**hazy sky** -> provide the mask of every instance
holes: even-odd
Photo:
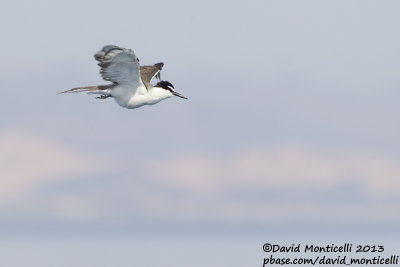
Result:
[[[240,229],[244,231],[282,230],[289,225],[294,232],[307,228],[360,230],[397,232],[400,221],[400,151],[399,132],[400,40],[398,30],[400,22],[398,1],[243,1],[236,3],[229,1],[71,1],[6,1],[0,12],[1,55],[0,140],[0,232],[4,234],[88,231],[100,233],[211,229]],[[165,63],[162,78],[172,82],[177,90],[188,97],[188,101],[176,98],[135,110],[122,109],[112,99],[98,100],[86,95],[56,95],[57,92],[78,86],[102,84],[93,54],[108,43],[133,49],[143,64]]]

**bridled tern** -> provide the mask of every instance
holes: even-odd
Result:
[[[160,72],[164,64],[160,63],[148,66],[139,66],[139,60],[131,49],[127,49],[112,45],[106,45],[98,52],[94,56],[97,61],[99,61],[100,73],[103,79],[112,82],[112,84],[105,85],[89,86],[74,88],[59,93],[71,93],[86,92],[90,94],[99,94],[98,99],[114,98],[119,105],[125,108],[132,109],[140,107],[144,105],[152,105],[172,96],[177,96],[186,99],[186,97],[176,92],[173,85],[169,82],[160,80]],[[149,82],[156,76],[160,81],[154,86]]]

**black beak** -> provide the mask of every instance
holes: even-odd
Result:
[[[172,92],[173,95],[180,97],[184,99],[188,99],[188,98],[176,92]]]

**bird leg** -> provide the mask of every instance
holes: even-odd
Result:
[[[102,95],[98,97],[95,98],[98,99],[105,99],[111,97],[111,95]]]

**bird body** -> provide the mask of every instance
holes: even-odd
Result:
[[[110,91],[110,94],[120,106],[130,109],[136,108],[140,107],[144,105],[152,105],[157,103],[165,99],[173,96],[170,91],[157,87],[152,87],[148,92],[146,88],[143,84],[143,86],[138,87],[134,95],[131,95],[130,92],[131,88],[123,86],[117,86]]]
[[[101,50],[95,54],[95,58],[99,63],[101,76],[104,80],[113,82],[112,84],[104,85],[80,87],[60,92],[63,93],[71,93],[86,92],[90,94],[100,94],[99,99],[114,98],[119,105],[125,108],[132,109],[140,107],[144,105],[152,105],[173,96],[177,96],[186,99],[188,99],[175,91],[173,85],[167,81],[159,81],[154,87],[150,82],[155,77],[160,78],[160,72],[164,64],[160,63],[148,66],[140,66],[138,59],[132,50],[111,45],[107,45]]]

